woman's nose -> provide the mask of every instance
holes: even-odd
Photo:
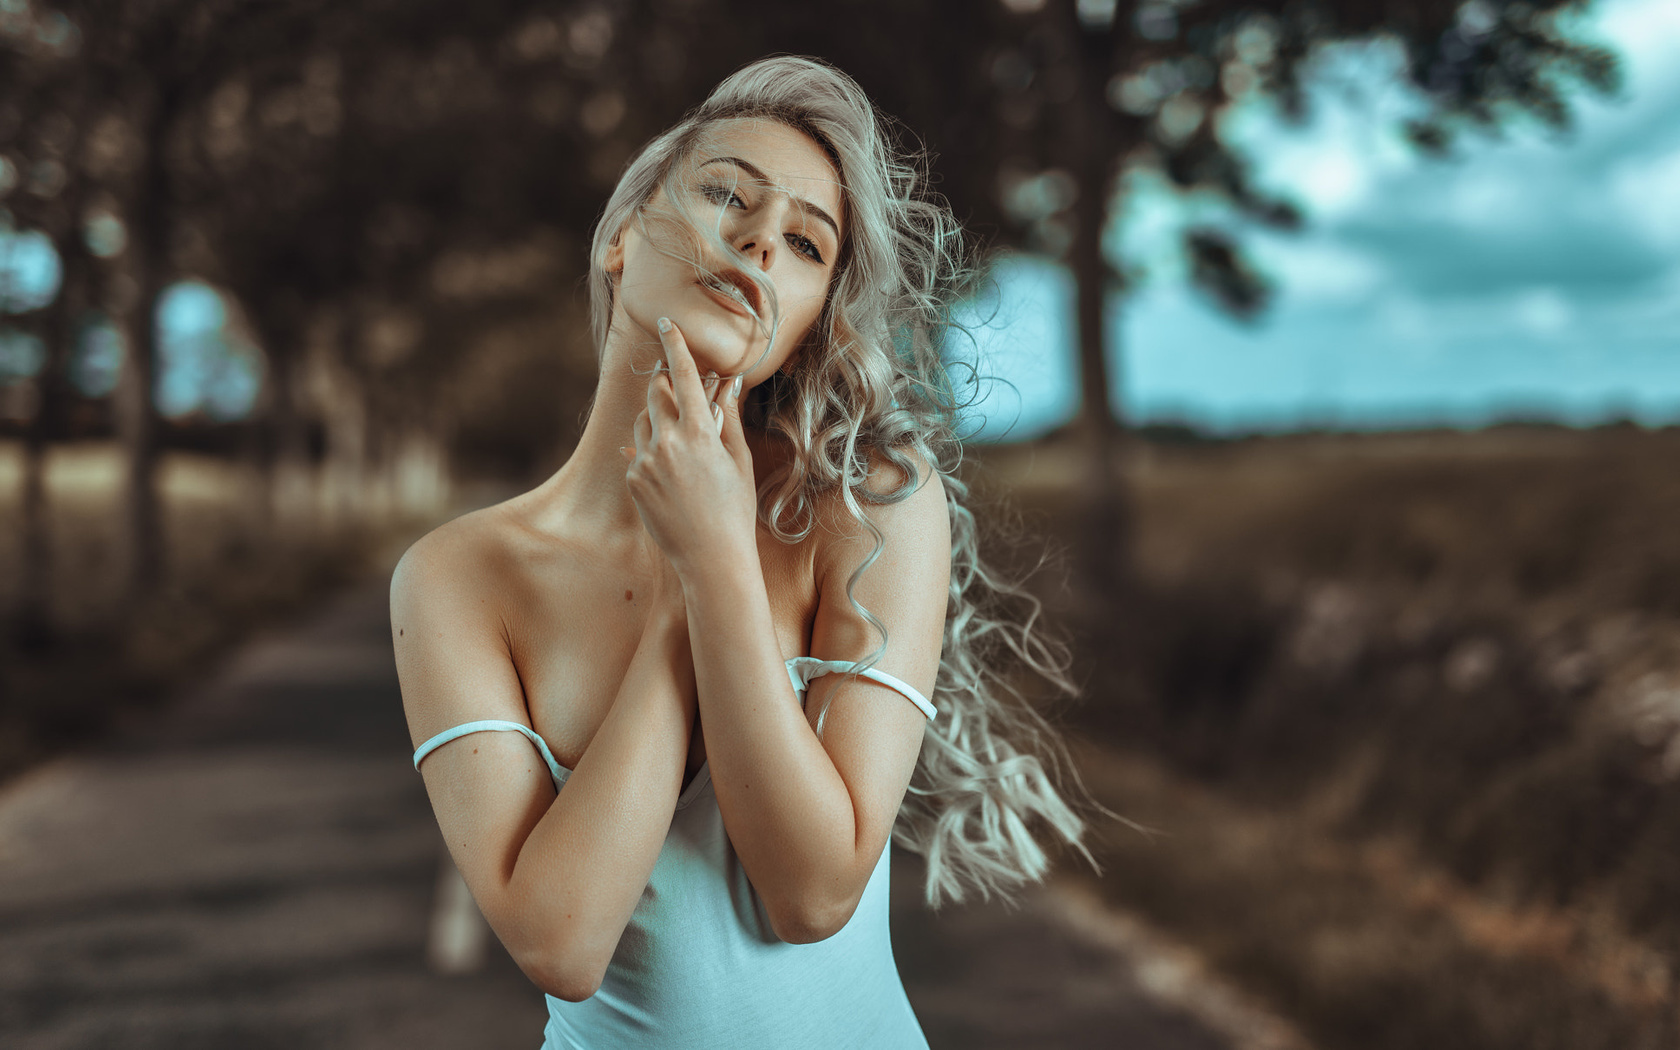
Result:
[[[775,238],[765,223],[760,222],[751,225],[740,231],[735,239],[739,251],[753,264],[765,270],[769,269],[775,257]]]
[[[739,249],[748,259],[752,263],[768,271],[773,258],[773,248],[770,239],[760,235],[746,241]]]

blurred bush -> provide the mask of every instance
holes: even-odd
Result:
[[[1084,656],[1089,698],[1072,716],[1084,731],[1168,778],[1089,768],[1093,779],[1119,778],[1107,804],[1168,831],[1155,845],[1113,836],[1108,891],[1185,934],[1285,1003],[1329,1046],[1606,1047],[1673,1045],[1680,940],[1680,614],[1677,585],[1680,432],[1611,428],[1590,432],[1512,427],[1475,434],[1312,436],[1139,447],[1129,474],[1138,503],[1137,594]],[[1056,529],[1067,491],[1033,487],[1055,450],[998,450],[987,460],[1005,478],[1012,458],[1036,457],[1019,495]],[[1362,958],[1331,964],[1319,950],[1338,937]]]

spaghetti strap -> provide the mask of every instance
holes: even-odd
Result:
[[[788,673],[796,691],[803,692],[807,689],[811,680],[832,673],[844,673],[851,670],[854,662],[842,660],[827,660],[806,656],[786,660]],[[937,717],[937,709],[914,687],[891,674],[872,668],[860,670],[858,675],[898,691],[913,703],[930,721]]]
[[[465,723],[444,731],[428,739],[415,751],[413,761],[416,771],[424,758],[439,747],[467,735],[488,731],[515,731],[525,736],[535,745],[546,764],[557,787],[564,783],[570,771],[558,764],[545,741],[529,727],[517,722],[502,720],[480,720]]]
[[[527,725],[509,720],[490,719],[471,721],[446,730],[426,740],[414,751],[413,764],[417,771],[424,758],[440,747],[464,736],[487,731],[509,731],[521,733],[535,745],[548,768],[557,788],[569,777],[570,771],[557,762],[545,741]],[[795,693],[805,694],[811,680],[828,674],[849,672],[853,665],[852,661],[836,660],[831,661],[807,656],[785,660],[785,666]],[[891,674],[871,668],[857,672],[861,676],[891,688],[905,696],[930,720],[936,718],[937,710],[918,690]],[[701,778],[697,776],[693,783],[699,783]]]

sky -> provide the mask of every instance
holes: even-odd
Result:
[[[1110,309],[1111,401],[1132,421],[1185,423],[1217,434],[1319,428],[1367,429],[1481,425],[1503,419],[1547,419],[1583,425],[1628,417],[1652,426],[1680,421],[1680,4],[1672,0],[1600,0],[1586,19],[1587,33],[1622,54],[1624,86],[1614,99],[1575,94],[1576,128],[1566,138],[1529,124],[1510,128],[1497,140],[1469,133],[1447,161],[1424,158],[1402,143],[1395,118],[1411,104],[1384,70],[1397,56],[1379,47],[1345,48],[1324,55],[1314,85],[1311,123],[1295,128],[1256,106],[1223,129],[1254,161],[1257,180],[1305,206],[1307,227],[1295,234],[1250,230],[1244,243],[1280,289],[1272,308],[1252,326],[1230,320],[1187,288],[1174,244],[1181,224],[1208,215],[1208,204],[1139,182],[1109,241],[1127,261],[1145,264],[1152,277],[1135,295]],[[983,441],[1028,439],[1069,419],[1076,405],[1071,281],[1058,266],[1026,256],[1001,260],[992,297],[966,315],[989,320],[975,332],[982,370],[996,376],[973,411],[976,436]]]

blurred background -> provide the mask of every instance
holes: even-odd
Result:
[[[0,1028],[39,1046],[381,1045],[375,1038],[191,1036],[191,1023],[66,1035],[68,1005],[95,997],[112,961],[107,926],[73,927],[72,877],[51,859],[46,770],[197,709],[212,668],[283,667],[292,684],[338,680],[320,648],[261,649],[291,625],[384,648],[377,593],[401,549],[436,522],[534,485],[565,461],[595,379],[582,281],[589,230],[628,157],[742,63],[772,52],[822,55],[857,78],[918,150],[987,261],[944,346],[972,440],[962,469],[995,526],[989,552],[1031,578],[1072,648],[1083,699],[1054,707],[1097,799],[1164,835],[1100,827],[1101,876],[1070,869],[1063,881],[1292,1030],[1295,1043],[1151,984],[1226,1042],[1031,1032],[997,1045],[1680,1048],[1680,54],[1680,8],[1670,0],[835,0],[819,6],[733,0],[0,2],[0,929],[14,961],[0,966]],[[407,776],[393,812],[426,825],[393,691],[378,675],[330,696],[379,711],[368,752]],[[917,998],[936,1045],[991,1045],[938,1010]],[[431,900],[430,840],[389,893]],[[235,737],[163,729],[147,747],[227,748]],[[192,952],[183,940],[123,940],[121,959]],[[373,595],[344,620],[343,594]]]

